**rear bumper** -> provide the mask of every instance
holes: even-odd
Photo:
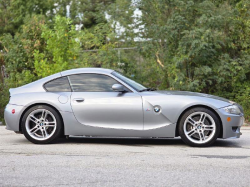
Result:
[[[19,123],[22,112],[23,111],[25,107],[23,106],[14,105],[8,104],[5,109],[4,112],[4,117],[6,125],[6,129],[9,130],[11,130],[16,132],[20,131],[19,127]],[[12,113],[13,108],[15,111],[15,113]]]
[[[242,115],[235,115],[227,113],[224,109],[218,109],[217,111],[220,116],[222,122],[223,130],[222,138],[239,138],[241,134],[240,129],[244,122],[244,116]],[[230,117],[230,120],[228,120],[228,117]]]

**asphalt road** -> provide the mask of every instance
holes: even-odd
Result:
[[[250,128],[243,127],[241,139],[218,140],[213,147],[205,148],[194,148],[186,146],[179,138],[173,139],[111,139],[75,138],[58,140],[55,144],[45,145],[36,145],[27,141],[23,135],[13,133],[12,131],[5,130],[5,127],[0,126],[0,186],[103,186],[191,186],[250,186]]]

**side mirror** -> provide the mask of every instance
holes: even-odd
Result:
[[[123,86],[120,84],[114,84],[112,87],[113,90],[118,92],[122,92],[126,91],[124,87],[125,86]]]

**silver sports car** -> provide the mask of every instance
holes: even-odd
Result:
[[[14,89],[10,89],[10,100],[5,109],[5,113],[6,129],[14,131],[18,133],[23,133],[28,140],[34,143],[49,143],[62,136],[123,137],[139,137],[148,138],[152,137],[163,138],[171,138],[180,136],[185,143],[192,146],[208,146],[215,142],[217,138],[239,138],[241,134],[240,129],[244,121],[243,110],[241,106],[233,102],[226,99],[206,94],[178,91],[156,91],[146,87],[132,80],[113,70],[97,68],[80,68],[61,72],[20,87]]]

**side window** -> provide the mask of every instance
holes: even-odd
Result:
[[[112,88],[112,85],[115,84],[120,84],[120,83],[116,81],[116,80],[108,76],[99,74],[76,74],[78,75],[73,75],[69,76],[70,82],[71,87],[74,92],[114,92]]]
[[[61,77],[63,78],[59,78],[51,81],[45,84],[44,87],[47,91],[52,92],[71,92],[71,90],[68,79],[67,77]]]

